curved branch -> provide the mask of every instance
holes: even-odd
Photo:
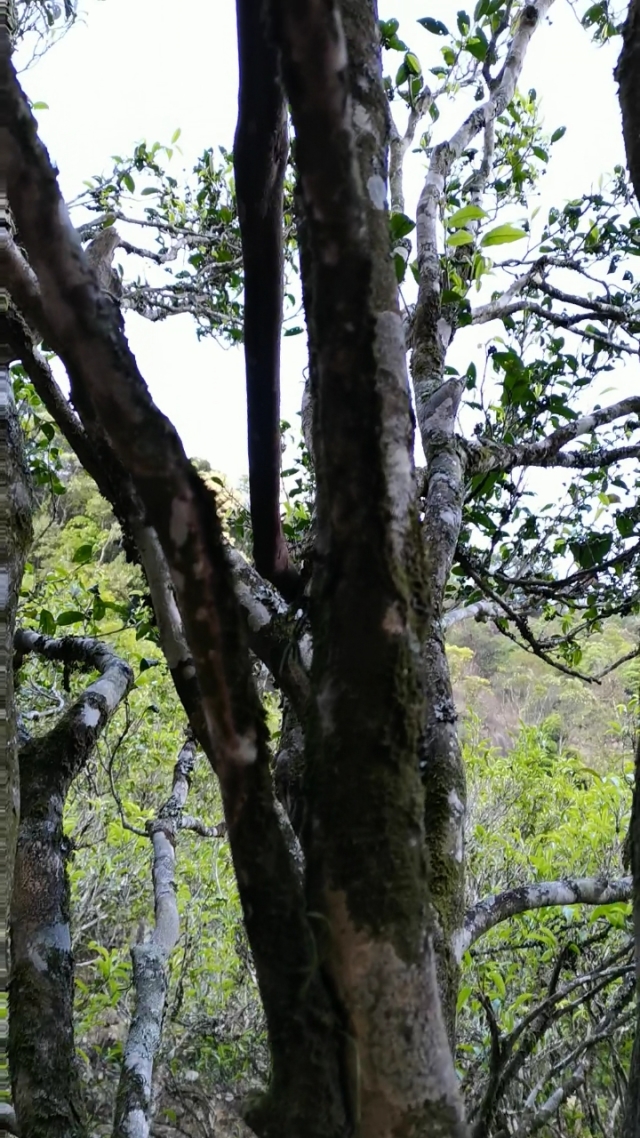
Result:
[[[9,1034],[13,1099],[20,1133],[84,1138],[75,1068],[73,1021],[73,962],[69,921],[70,902],[67,863],[70,850],[63,831],[63,808],[70,786],[87,763],[97,739],[134,682],[131,668],[105,645],[87,638],[50,639],[30,630],[19,630],[13,638],[18,659],[33,651],[46,659],[98,670],[101,677],[89,685],[48,733],[28,741],[20,750],[21,814],[15,864],[15,880],[11,905],[11,982],[9,990]]]
[[[554,882],[535,883],[516,887],[499,894],[489,896],[478,902],[467,911],[460,947],[460,955],[483,935],[498,924],[518,914],[542,908],[580,904],[601,905],[630,901],[632,894],[632,878],[628,877],[612,881],[594,877],[590,878],[565,879]]]

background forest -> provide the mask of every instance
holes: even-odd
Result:
[[[640,1079],[633,902],[640,847],[630,838],[640,682],[638,206],[622,164],[569,200],[546,200],[544,180],[565,135],[562,111],[519,82],[530,39],[549,17],[550,1],[493,0],[381,19],[369,0],[301,6],[274,0],[266,38],[256,5],[239,0],[240,116],[236,138],[208,145],[184,178],[175,171],[182,132],[117,155],[68,202],[73,225],[65,228],[56,175],[36,133],[47,104],[27,99],[6,60],[8,159],[0,267],[8,281],[5,340],[21,444],[13,449],[11,527],[17,613],[13,668],[22,803],[11,914],[9,1077],[0,1124],[23,1138],[189,1138],[258,1134],[260,1138],[526,1138],[635,1138],[633,1070]],[[198,341],[246,351],[249,479],[233,480],[208,459],[186,454],[174,426],[155,408],[124,335],[138,317],[163,330],[188,317]],[[76,6],[20,0],[8,25],[25,63],[75,34]],[[281,420],[279,340],[308,344],[300,424]],[[596,51],[621,43],[624,14],[602,1],[572,6],[575,30]],[[338,42],[350,66],[321,71]]]

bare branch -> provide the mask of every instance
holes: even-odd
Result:
[[[153,821],[148,824],[148,832],[153,844],[153,865],[152,869],[155,915],[155,926],[149,938],[142,944],[132,946],[133,983],[136,995],[136,1003],[126,1044],[116,1102],[113,1138],[148,1138],[149,1131],[153,1064],[160,1042],[168,985],[167,962],[179,939],[179,919],[175,883],[175,845],[196,756],[195,743],[190,740],[183,745],[174,768],[172,793]]]

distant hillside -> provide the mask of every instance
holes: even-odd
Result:
[[[636,701],[640,679],[639,659],[629,661],[597,683],[589,683],[561,673],[507,639],[491,624],[471,620],[454,626],[448,638],[448,649],[452,672],[456,704],[461,718],[475,720],[474,733],[482,729],[492,744],[504,752],[509,750],[520,723],[545,727],[549,734],[563,749],[576,748],[597,770],[610,765],[612,759],[624,753],[629,758],[633,738]],[[600,633],[592,636],[584,652],[581,671],[599,671],[636,646],[640,635],[640,620],[611,618]]]

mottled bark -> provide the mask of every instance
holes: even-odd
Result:
[[[518,914],[548,907],[582,904],[591,905],[603,905],[628,901],[632,894],[632,879],[626,878],[610,881],[604,877],[567,879],[550,882],[538,882],[515,887],[498,894],[488,896],[475,904],[466,913],[463,932],[459,946],[460,955],[492,928]]]
[[[20,1133],[27,1138],[84,1138],[87,1132],[83,1119],[74,1049],[73,1016],[73,963],[70,932],[69,891],[66,864],[71,851],[63,830],[63,810],[69,787],[87,762],[98,737],[134,680],[131,670],[108,649],[94,641],[78,639],[50,640],[30,632],[16,633],[16,652],[21,656],[33,650],[48,658],[99,669],[101,677],[89,686],[49,733],[26,743],[20,751],[21,807],[11,908],[11,969],[9,1011],[9,1055],[13,1101]]]
[[[155,927],[144,943],[132,946],[133,983],[136,996],[136,1003],[124,1051],[122,1068],[116,1101],[113,1138],[148,1138],[151,1118],[153,1065],[160,1042],[168,988],[167,962],[178,941],[180,928],[175,882],[175,845],[184,817],[184,810],[196,757],[194,741],[187,740],[181,750],[174,768],[172,794],[147,827],[153,850],[152,874],[154,897]]]
[[[8,923],[19,812],[19,781],[16,724],[13,688],[12,647],[17,606],[25,559],[32,539],[32,506],[30,486],[23,453],[23,441],[14,400],[9,366],[14,350],[14,324],[7,316],[7,293],[0,286],[0,1094],[4,1100],[8,1095],[7,1055]],[[3,169],[0,161],[0,252],[10,236],[10,224],[4,188]]]
[[[308,4],[303,11],[287,0],[272,5],[296,134],[296,153],[308,246],[310,282],[305,301],[312,354],[313,445],[317,486],[317,558],[312,587],[314,719],[309,734],[303,841],[307,858],[309,905],[319,916],[322,961],[344,1011],[348,1050],[346,1072],[356,1130],[363,1136],[463,1133],[464,1125],[436,988],[424,844],[424,799],[416,760],[423,715],[419,610],[423,566],[415,511],[411,419],[402,328],[390,255],[387,204],[387,110],[382,88],[375,13],[370,3]]]
[[[619,99],[621,108],[623,132],[628,166],[636,196],[640,202],[640,5],[637,0],[630,0],[627,17],[623,30],[623,46],[615,72],[615,77],[619,85]]]
[[[148,584],[162,648],[177,692],[193,729],[203,746],[207,747],[207,730],[203,718],[199,686],[165,557],[156,532],[146,521],[144,508],[127,472],[112,451],[90,402],[84,401],[82,422],[62,394],[42,353],[35,347],[30,330],[13,307],[9,311],[12,330],[13,357],[20,360],[42,401],[81,463],[111,506],[123,529],[125,543],[140,561]],[[270,669],[277,681],[300,710],[308,695],[308,680],[297,654],[287,651],[291,640],[286,604],[234,549],[229,554],[236,574],[237,592],[251,648]],[[6,272],[13,301],[34,327],[55,337],[43,313],[38,281],[13,242],[9,240],[0,250],[0,272]]]
[[[459,975],[458,951],[464,916],[464,864],[463,831],[466,785],[443,633],[443,602],[460,532],[467,473],[467,452],[454,432],[465,381],[464,377],[444,377],[447,351],[455,331],[455,314],[442,307],[443,271],[440,244],[440,210],[446,183],[453,165],[479,132],[484,132],[484,157],[470,190],[470,200],[478,203],[490,168],[494,121],[512,99],[530,38],[553,0],[540,0],[522,7],[502,70],[486,102],[475,109],[451,137],[434,148],[418,205],[416,230],[419,273],[419,294],[412,321],[411,366],[418,424],[427,462],[423,501],[426,562],[426,617],[424,639],[424,672],[426,709],[420,761],[425,790],[425,826],[430,862],[430,887],[438,918],[436,938],[439,982],[450,1040],[455,1031],[455,1006]]]

